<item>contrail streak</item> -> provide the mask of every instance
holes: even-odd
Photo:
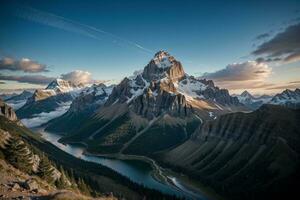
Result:
[[[109,37],[113,43],[121,44],[125,44],[133,47],[149,54],[153,54],[153,51],[144,47],[138,43],[125,39],[113,34],[91,26],[74,21],[57,15],[47,12],[36,9],[28,6],[24,6],[18,5],[15,10],[14,15],[18,17],[45,25],[56,28],[75,33],[89,37],[98,40],[102,40],[103,36]]]

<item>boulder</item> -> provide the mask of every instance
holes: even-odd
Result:
[[[24,188],[26,188],[26,189],[31,191],[34,190],[38,190],[39,188],[39,186],[37,182],[33,179],[29,179],[25,181],[24,184]]]
[[[18,183],[14,183],[11,188],[12,191],[17,191],[21,189],[20,185]]]

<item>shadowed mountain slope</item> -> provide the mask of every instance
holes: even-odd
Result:
[[[221,193],[226,195],[232,199],[270,199],[287,195],[291,192],[295,192],[290,184],[294,183],[299,175],[300,135],[300,110],[293,110],[281,106],[269,105],[264,105],[259,109],[251,113],[235,113],[223,115],[215,120],[205,122],[193,135],[191,139],[187,141],[183,144],[160,156],[160,158],[164,163],[187,173],[192,177],[200,180],[205,183],[214,187]]]

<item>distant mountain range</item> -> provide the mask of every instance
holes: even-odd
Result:
[[[40,125],[50,120],[63,114],[69,109],[70,105],[75,98],[79,95],[81,91],[84,87],[82,84],[77,85],[68,81],[66,81],[61,79],[57,79],[52,82],[44,89],[39,89],[34,92],[32,96],[27,99],[25,104],[20,108],[16,112],[19,118],[23,120],[25,124],[29,126],[32,120],[39,118],[42,115],[45,119],[38,123],[33,124],[36,125]],[[48,117],[46,113],[50,113]],[[23,119],[28,119],[27,122]]]
[[[257,109],[258,108],[264,104],[268,104],[279,105],[285,106],[291,108],[300,108],[300,89],[295,89],[294,91],[287,89],[280,93],[273,96],[268,95],[264,95],[257,97],[255,97],[248,92],[249,91],[244,91],[243,93],[239,95],[235,95],[239,100],[242,103],[249,108],[253,110]]]
[[[242,103],[249,108],[253,110],[257,109],[262,105],[268,103],[272,98],[273,97],[268,95],[264,95],[257,97],[255,97],[248,92],[249,91],[244,91],[242,94],[238,95],[236,95],[240,102]]]
[[[64,114],[48,122],[46,130],[50,130],[58,133],[58,132],[62,133],[71,132],[77,130],[87,118],[95,113],[99,107],[101,107],[106,101],[111,93],[114,86],[110,86],[108,87],[103,84],[96,85],[95,84],[91,86],[84,88],[81,92],[72,102],[68,111]]]
[[[300,108],[300,89],[295,89],[294,91],[287,89],[281,93],[274,96],[269,103],[271,104],[278,105],[282,105],[288,107],[297,109]]]

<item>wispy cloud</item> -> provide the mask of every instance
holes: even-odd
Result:
[[[31,60],[27,58],[23,58],[19,60],[15,60],[15,59],[9,57],[5,57],[0,59],[0,70],[19,71],[21,71],[31,73],[47,72],[49,71],[46,67],[46,65],[41,64],[35,61]]]
[[[259,60],[267,62],[281,61],[286,63],[300,61],[300,24],[299,22],[291,25],[286,28],[286,29],[279,33],[269,40],[264,42],[257,47],[252,53],[255,56],[261,56],[257,59]]]
[[[90,72],[86,71],[79,70],[76,70],[69,72],[61,75],[60,77],[65,80],[70,81],[76,84],[80,84],[80,83],[85,84],[89,84],[96,83],[94,84],[105,83],[112,81],[110,80],[97,80],[93,79],[92,74]]]
[[[279,90],[290,89],[295,89],[300,88],[300,82],[298,83],[290,83],[286,84],[274,85],[276,86],[266,88],[266,90],[276,90],[281,89]]]
[[[79,34],[98,40],[102,40],[104,35],[108,39],[113,43],[119,45],[127,45],[135,48],[149,54],[153,54],[153,51],[137,43],[123,38],[111,33],[92,26],[87,25],[70,19],[47,12],[36,9],[28,6],[17,5],[14,14],[18,17],[45,25],[71,32]]]
[[[82,84],[91,83],[93,82],[92,75],[91,73],[87,71],[76,70],[68,73],[66,73],[61,75],[61,77],[62,79],[70,81],[77,84],[82,83]]]
[[[270,37],[270,33],[265,33],[258,35],[256,38],[256,40],[261,40],[266,39]]]
[[[16,81],[22,83],[26,83],[40,85],[46,85],[58,77],[50,77],[42,75],[5,75],[0,73],[0,80],[12,81]],[[62,79],[73,82],[73,83],[78,84],[82,83],[83,84],[88,84],[97,83],[95,84],[102,83],[106,83],[112,81],[110,80],[97,80],[93,79],[91,72],[79,70],[75,70],[70,72],[62,74],[59,77]],[[5,84],[5,82],[0,81],[0,84]]]

